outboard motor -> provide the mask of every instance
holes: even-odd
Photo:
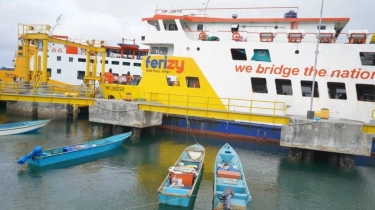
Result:
[[[230,205],[231,199],[234,195],[235,194],[233,189],[232,188],[228,188],[224,190],[222,195],[223,196],[219,197],[219,199],[224,205],[223,204],[224,210],[231,210]]]
[[[22,164],[23,164],[28,161],[27,160],[31,158],[34,159],[36,157],[41,155],[42,153],[42,147],[40,146],[36,146],[30,153],[25,156],[20,157],[17,163],[21,165]]]

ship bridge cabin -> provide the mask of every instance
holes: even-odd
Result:
[[[156,10],[154,16],[149,18],[143,18],[142,21],[147,21],[151,29],[142,36],[142,44],[151,45],[157,47],[167,47],[168,51],[164,48],[160,51],[168,55],[173,54],[173,45],[165,46],[167,44],[190,40],[203,41],[224,41],[247,42],[286,42],[295,43],[314,42],[318,39],[320,43],[332,44],[333,43],[362,44],[371,43],[371,38],[367,30],[349,30],[341,39],[337,39],[350,19],[345,17],[331,18],[322,18],[322,22],[319,27],[319,18],[313,18],[297,17],[297,7],[265,7],[261,8],[216,8],[194,9],[168,10],[160,9]],[[150,53],[155,55],[156,47],[153,52]]]

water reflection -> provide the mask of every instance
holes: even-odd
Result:
[[[54,120],[34,134],[15,135],[1,138],[0,145],[0,163],[2,183],[0,201],[3,209],[27,209],[31,207],[37,209],[160,209],[164,210],[173,209],[212,209],[214,161],[217,153],[224,143],[228,143],[235,149],[241,160],[249,189],[252,196],[251,209],[369,209],[375,206],[375,202],[372,197],[375,193],[375,165],[358,166],[350,169],[345,169],[330,165],[323,161],[318,160],[311,162],[290,160],[286,158],[288,150],[279,146],[262,144],[258,143],[198,135],[193,136],[190,132],[181,132],[157,130],[155,135],[143,134],[140,139],[127,139],[121,147],[98,155],[51,166],[40,168],[16,165],[18,158],[33,149],[36,145],[40,145],[44,148],[51,148],[89,141],[102,138],[101,125],[80,119],[76,121]],[[169,166],[173,165],[186,147],[195,143],[195,139],[205,147],[206,151],[203,175],[199,185],[198,194],[189,208],[179,208],[158,204],[158,197],[157,190],[167,175]],[[7,115],[0,111],[0,122],[12,120],[14,122],[29,120],[31,118],[13,115]]]

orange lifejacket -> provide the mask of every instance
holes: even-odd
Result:
[[[105,80],[109,83],[113,83],[114,79],[114,78],[113,74],[109,72],[105,72]]]

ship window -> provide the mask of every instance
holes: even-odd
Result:
[[[105,64],[108,64],[108,60],[105,60]],[[99,62],[102,63],[102,60]]]
[[[168,86],[179,87],[180,87],[179,77],[178,76],[168,75],[166,77],[166,81]]]
[[[375,85],[363,84],[356,84],[357,99],[360,101],[375,102]]]
[[[326,25],[320,25],[320,30],[326,30]],[[317,30],[319,30],[319,25],[317,25]]]
[[[254,54],[252,58],[251,59],[251,60],[260,61],[271,62],[271,60],[269,50],[265,49],[254,49]]]
[[[198,77],[186,77],[186,83],[188,88],[200,88],[200,85]]]
[[[158,54],[159,50],[159,47],[152,47],[151,52],[151,54]]]
[[[312,91],[312,83],[313,85],[312,81],[301,81],[302,96],[305,97],[311,97]],[[314,95],[313,97],[319,97],[318,86],[318,84],[315,80]]]
[[[160,28],[158,24],[154,25],[157,31],[160,31]]]
[[[94,63],[94,59],[90,59],[90,63]]]
[[[69,57],[69,62],[73,62],[73,57]]]
[[[234,32],[238,32],[239,28],[239,24],[232,24],[231,27],[231,32],[233,33]]]
[[[252,77],[251,79],[252,89],[254,93],[268,93],[267,87],[266,78],[264,78]]]
[[[276,91],[278,95],[293,95],[292,86],[291,80],[285,79],[277,79],[275,80],[276,86]]]
[[[169,24],[169,31],[177,31],[178,29],[176,24]]]
[[[112,61],[112,63],[111,61],[112,65],[119,65],[119,61]]]
[[[23,50],[23,48],[24,47],[20,46],[19,45],[18,50]]]
[[[83,79],[85,75],[85,71],[77,71],[77,79],[82,80],[83,80]]]
[[[61,61],[61,56],[57,56],[57,61]]]
[[[360,52],[359,55],[360,55],[360,59],[363,66],[364,65],[375,66],[375,52]]]
[[[203,24],[198,24],[197,27],[197,31],[203,31]]]
[[[140,67],[141,65],[141,63],[133,63],[133,67],[134,66]]]
[[[57,69],[57,74],[61,74],[61,69]]]
[[[328,90],[328,94],[330,99],[336,99],[345,100],[347,99],[347,95],[345,85],[345,83],[328,82],[327,84]]]
[[[47,77],[51,77],[52,73],[51,68],[47,68]]]
[[[233,61],[234,60],[247,60],[246,52],[245,49],[231,49],[231,53]]]
[[[126,66],[130,66],[130,62],[123,62],[123,65]]]
[[[18,53],[18,57],[22,57],[23,55],[23,53]]]
[[[168,51],[168,48],[166,47],[160,47],[159,50],[159,54],[166,55],[167,55]]]
[[[78,62],[86,62],[86,59],[84,58],[78,58]]]

